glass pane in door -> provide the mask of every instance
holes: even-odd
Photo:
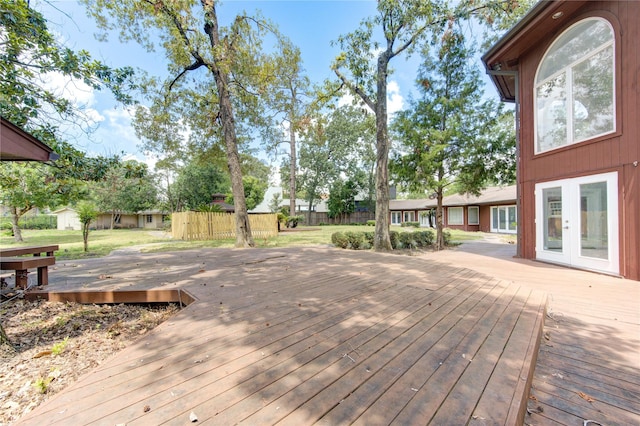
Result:
[[[607,182],[595,182],[597,183],[580,184],[580,253],[582,256],[601,259],[608,259],[608,241],[607,198]]]
[[[507,229],[506,216],[506,209],[503,207],[499,207],[498,211],[499,215],[499,223],[498,228],[500,231],[504,231]]]
[[[559,252],[563,252],[562,231],[562,191],[560,186],[553,188],[548,188],[543,190],[543,207],[544,211],[543,224],[543,242],[544,250]]]
[[[517,229],[517,220],[516,207],[514,206],[512,207],[508,207],[508,225],[509,223],[508,229],[511,231],[516,231]]]

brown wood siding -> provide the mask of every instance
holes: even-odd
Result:
[[[535,258],[535,204],[534,191],[535,183],[614,171],[618,173],[620,192],[619,200],[620,274],[628,278],[640,281],[640,256],[638,248],[640,244],[640,185],[639,181],[640,167],[634,166],[633,161],[640,161],[640,137],[638,129],[640,125],[640,59],[637,42],[640,38],[640,2],[617,2],[593,1],[586,4],[581,10],[566,18],[561,27],[546,34],[527,52],[520,59],[521,139],[521,167],[520,185],[522,197],[521,208],[522,217],[520,221],[522,255],[526,258]],[[540,154],[534,155],[534,108],[533,85],[538,64],[556,36],[574,23],[589,16],[599,16],[608,19],[616,33],[616,133]]]
[[[491,232],[491,206],[485,205],[481,205],[483,206],[479,206],[479,231],[484,232]]]

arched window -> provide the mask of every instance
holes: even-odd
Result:
[[[539,66],[535,81],[535,107],[536,139],[535,152],[539,153],[586,140],[615,131],[615,91],[614,32],[609,22],[601,18],[588,18],[575,24],[562,33],[555,41],[546,53]]]

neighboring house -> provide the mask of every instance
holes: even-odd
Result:
[[[114,220],[114,228],[118,229],[127,228],[141,228],[160,229],[164,226],[163,222],[167,215],[163,212],[156,210],[144,211],[136,213],[126,213],[116,214]],[[66,207],[52,212],[57,216],[58,230],[81,230],[81,225],[77,213],[73,208]],[[99,213],[92,226],[93,229],[111,229],[112,213]]]
[[[217,193],[212,195],[212,201],[211,206],[215,205],[219,207],[220,208],[222,212],[229,213],[233,213],[235,212],[235,208],[233,205],[226,203],[226,195],[221,193]]]
[[[121,229],[138,228],[138,215],[135,213],[119,213],[111,214],[113,213],[100,212],[93,223],[93,227],[96,229],[111,229],[112,223],[115,229]]]
[[[483,61],[503,100],[518,103],[519,121],[518,138],[519,256],[534,259],[623,276],[635,280],[640,280],[640,109],[638,36],[640,25],[640,2],[636,1],[544,1],[536,4],[528,14],[483,56]]]
[[[327,200],[326,198],[320,200],[315,202],[310,212],[308,201],[296,198],[296,210],[295,214],[305,216],[304,224],[312,226],[323,224],[364,223],[374,219],[374,213],[370,212],[364,200],[364,196],[360,194],[356,196],[355,205],[355,211],[346,217],[329,218]],[[269,187],[266,192],[263,201],[255,208],[249,211],[249,213],[271,213],[270,206],[275,194],[280,194],[280,207],[289,207],[290,203],[288,198],[281,198],[284,192],[282,187]]]
[[[467,231],[476,231],[502,233],[517,233],[516,185],[505,187],[491,187],[484,190],[480,196],[452,194],[443,198],[443,220],[444,226],[453,229],[459,229]],[[421,227],[435,227],[435,210],[437,206],[437,199],[394,200],[390,200],[390,216],[391,224],[400,225],[405,222],[419,222]]]
[[[269,187],[266,191],[262,202],[253,209],[248,212],[251,213],[271,213],[270,205],[272,202],[275,194],[279,194],[280,198],[279,207],[290,207],[290,202],[289,198],[282,198],[284,192],[282,187]],[[297,198],[296,201],[296,213],[304,212],[308,212],[308,201]],[[322,200],[313,205],[312,211],[319,212],[326,212],[326,200]]]
[[[158,210],[149,210],[145,211],[141,211],[137,213],[138,221],[138,228],[142,228],[159,229],[164,227],[164,222],[168,217],[168,213]]]
[[[59,209],[53,212],[57,217],[57,230],[78,230],[82,229],[80,221],[77,212],[73,209],[68,207],[64,207],[66,208]]]

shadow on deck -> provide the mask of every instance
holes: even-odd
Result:
[[[197,300],[171,319],[20,420],[21,424],[186,424],[195,415],[200,422],[220,424],[458,424],[518,424],[523,422],[543,325],[546,294],[465,268],[447,267],[425,258],[330,249],[281,249],[277,250],[203,250],[170,254],[128,255],[126,271],[117,269],[123,262],[89,263],[80,268],[62,266],[52,273],[50,289],[78,290],[81,285],[93,291],[114,291],[128,289],[186,291]],[[116,278],[106,282],[94,279],[100,271]]]

